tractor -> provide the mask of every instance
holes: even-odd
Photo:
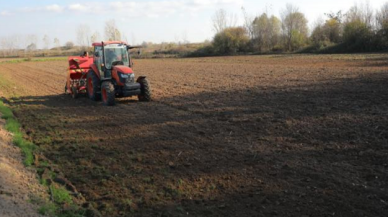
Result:
[[[149,82],[145,76],[139,76],[135,82],[135,75],[133,71],[133,63],[129,54],[129,50],[141,47],[130,46],[121,41],[108,41],[104,42],[93,43],[94,50],[94,54],[93,58],[89,57],[86,52],[83,56],[77,58],[73,57],[69,57],[69,75],[65,90],[70,92],[74,98],[83,91],[87,93],[88,97],[94,101],[98,101],[102,99],[104,105],[110,106],[115,105],[115,97],[125,97],[138,96],[139,101],[151,101],[151,91]]]

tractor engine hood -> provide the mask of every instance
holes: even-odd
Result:
[[[128,74],[133,73],[133,71],[130,67],[126,66],[114,66],[113,69],[116,70],[121,73]]]

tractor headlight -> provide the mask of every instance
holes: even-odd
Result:
[[[127,74],[121,73],[119,73],[120,81],[123,83],[133,83],[135,81],[135,77],[134,73]]]
[[[131,73],[128,79],[128,82],[132,82],[131,83],[135,82],[135,74],[133,73]]]
[[[123,73],[120,74],[121,78],[126,79],[130,78],[129,77],[129,74],[121,74]]]
[[[135,81],[135,77],[134,73],[130,73],[132,74],[128,74],[128,78],[126,80],[127,83],[133,83]]]

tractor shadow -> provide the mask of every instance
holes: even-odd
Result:
[[[27,105],[32,106],[32,105],[45,107],[48,108],[56,108],[60,107],[67,108],[67,107],[72,108],[84,107],[88,108],[89,107],[104,106],[101,101],[94,101],[90,100],[87,94],[80,94],[75,100],[68,94],[59,94],[57,95],[33,96],[14,97],[9,99],[2,97],[3,101],[8,104],[19,105]],[[117,97],[116,100],[116,105],[136,103],[140,102],[134,97]]]
[[[384,216],[388,211],[387,205],[383,201],[387,201],[388,168],[386,162],[388,155],[388,104],[387,73],[376,73],[350,79],[337,79],[320,84],[273,88],[260,87],[223,91],[213,91],[197,94],[161,98],[149,103],[139,103],[135,100],[120,100],[117,107],[105,107],[86,98],[74,100],[66,95],[21,97],[9,100],[17,108],[16,114],[34,142],[41,147],[43,154],[60,167],[66,175],[88,199],[97,205],[103,214],[113,216],[133,211],[133,206],[124,203],[129,197],[137,208],[135,216],[182,216],[188,213],[195,216],[253,216],[268,215],[291,216],[309,215],[372,216]]]

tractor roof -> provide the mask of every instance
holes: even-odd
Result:
[[[104,41],[104,43],[103,41],[104,45],[113,44],[122,44],[127,45],[127,43],[123,41]],[[96,42],[92,44],[93,47],[98,46],[102,46],[102,42]]]

